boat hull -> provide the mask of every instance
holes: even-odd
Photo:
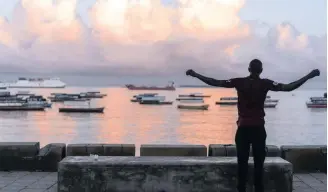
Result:
[[[199,97],[192,97],[188,98],[178,98],[175,100],[180,101],[191,101],[189,100],[195,101],[193,100],[198,101],[202,101],[203,99]]]
[[[44,111],[45,109],[45,107],[18,107],[10,106],[6,107],[2,106],[0,107],[0,111]]]
[[[197,110],[208,110],[209,106],[209,105],[194,106],[186,105],[178,105],[177,107],[178,109],[182,109]]]
[[[141,87],[130,85],[126,85],[126,87],[130,90],[149,90],[164,91],[175,91],[176,89],[176,88],[172,86],[162,87],[145,87],[141,86]]]
[[[208,95],[194,95],[190,94],[192,95],[179,95],[179,97],[186,97],[199,98],[209,98],[212,96]]]
[[[103,106],[102,108],[59,108],[59,112],[63,112],[76,113],[103,113],[104,109]]]
[[[67,86],[15,86],[13,85],[11,86],[11,85],[7,87],[9,88],[18,88],[22,89],[27,88],[48,88],[48,89],[52,88],[56,88],[61,89],[59,88],[64,88]]]
[[[237,102],[216,102],[217,105],[230,105],[228,106],[233,105],[237,105]]]
[[[307,104],[307,107],[310,108],[327,108],[327,105],[323,105],[313,104]]]
[[[142,100],[138,103],[145,105],[171,105],[174,103],[170,101],[155,101],[147,100],[149,101],[145,100]]]

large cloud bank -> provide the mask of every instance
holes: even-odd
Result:
[[[309,36],[295,29],[293,25],[286,22],[269,28],[265,35],[256,35],[257,24],[243,21],[239,18],[238,13],[245,3],[243,0],[176,0],[175,4],[171,6],[165,5],[158,0],[97,0],[88,11],[88,25],[82,20],[77,9],[79,1],[75,0],[21,0],[16,6],[10,19],[0,17],[0,65],[5,66],[7,70],[17,70],[65,72],[136,75],[145,74],[171,74],[180,73],[188,68],[193,68],[211,73],[230,74],[241,74],[247,67],[249,60],[255,57],[264,60],[266,73],[273,76],[294,71],[306,71],[315,68],[326,70],[326,42],[327,36]]]

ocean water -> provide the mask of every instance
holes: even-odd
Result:
[[[220,97],[237,95],[234,89],[206,88],[179,88],[175,91],[159,91],[160,95],[166,96],[168,100],[174,101],[173,105],[161,106],[148,106],[130,102],[132,96],[145,91],[133,91],[120,87],[101,87],[97,88],[83,87],[69,87],[64,89],[30,89],[31,92],[47,96],[54,92],[78,93],[85,91],[100,91],[109,95],[102,99],[96,99],[92,101],[92,105],[102,106],[106,107],[103,114],[71,114],[59,113],[58,108],[63,105],[55,102],[52,108],[42,112],[6,112],[0,111],[0,141],[40,141],[41,146],[54,142],[73,143],[127,143],[136,144],[137,148],[141,144],[227,144],[234,143],[234,137],[236,130],[237,110],[236,106],[219,106],[214,104]],[[322,96],[326,90],[322,90],[302,90],[286,93],[268,92],[273,99],[279,99],[279,103],[276,108],[270,108],[266,109],[267,144],[279,145],[294,144],[327,144],[327,109],[308,109],[304,103],[312,96]],[[210,105],[209,111],[197,111],[176,109],[178,94],[200,92],[212,96],[204,101]]]

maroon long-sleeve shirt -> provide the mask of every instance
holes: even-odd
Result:
[[[238,126],[263,126],[265,123],[264,116],[265,118],[264,104],[268,91],[270,90],[274,91],[279,89],[280,84],[268,79],[255,78],[250,76],[242,78],[236,78],[224,81],[222,87],[230,88],[234,88],[237,90],[238,98],[238,120],[237,122]]]

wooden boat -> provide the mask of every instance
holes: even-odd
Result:
[[[71,112],[84,113],[103,113],[104,109],[104,107],[94,108],[88,107],[90,108],[80,107],[66,107],[62,108],[59,108],[59,112],[68,112],[73,113]]]
[[[238,103],[238,97],[223,97],[219,99],[221,100],[219,101],[217,101],[216,104],[219,105],[237,105]]]
[[[200,105],[187,105],[179,104],[177,107],[177,108],[182,109],[198,110],[208,110],[209,106],[208,104]]]
[[[139,102],[143,99],[141,98],[148,97],[154,97],[159,94],[155,93],[145,93],[143,94],[135,95],[132,97],[134,98],[129,101],[134,102]]]
[[[82,98],[86,98],[90,99],[95,98],[102,98],[108,95],[106,94],[102,94],[98,91],[93,91],[95,92],[86,92],[80,93],[80,97]]]
[[[191,98],[189,97],[196,98],[208,98],[212,96],[210,95],[204,95],[201,93],[191,93],[189,94],[185,94],[187,95],[182,94],[178,96],[181,97],[186,97]]]
[[[311,97],[309,102],[306,103],[307,107],[310,108],[327,108],[327,101],[326,94],[325,92],[324,97]]]
[[[174,103],[171,101],[156,101],[152,100],[154,101],[150,100],[142,100],[138,103],[146,105],[171,105]]]
[[[9,102],[0,103],[0,111],[44,111],[46,107],[39,105],[32,106],[25,102],[24,103],[22,102],[13,101],[11,102],[7,101]]]
[[[165,96],[160,96],[154,95],[156,96],[142,97],[141,98],[139,102],[140,104],[153,105],[170,105],[174,102],[170,101],[165,101]]]
[[[180,97],[175,100],[179,101],[190,100],[199,100],[200,101],[204,99],[197,97]]]

